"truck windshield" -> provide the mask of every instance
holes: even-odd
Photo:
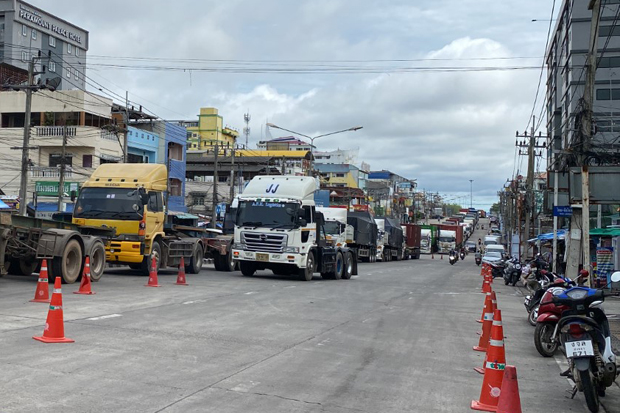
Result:
[[[336,221],[325,221],[324,225],[325,233],[329,235],[340,235],[340,224]]]
[[[237,214],[238,212],[236,223],[237,225],[286,228],[287,227],[291,228],[296,226],[296,219],[301,205],[294,203],[255,201],[240,201]]]
[[[455,241],[455,237],[441,237],[440,235],[439,240],[441,242],[453,242]]]
[[[134,209],[134,205],[139,205],[139,211],[142,211],[142,204],[137,191],[129,188],[98,188],[88,187],[81,190],[74,211],[74,217],[79,218],[107,219],[124,220],[140,220],[141,216]]]

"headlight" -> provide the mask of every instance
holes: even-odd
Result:
[[[516,264],[515,267],[518,271],[519,270],[521,269],[521,266],[518,264]]]
[[[588,292],[587,290],[579,289],[573,289],[575,290],[568,291],[566,294],[572,299],[578,300],[583,298],[587,296]]]
[[[285,247],[283,251],[285,253],[299,253],[299,247]]]

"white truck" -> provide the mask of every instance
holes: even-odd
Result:
[[[324,215],[326,238],[328,245],[339,247],[346,246],[355,252],[356,255],[361,261],[366,262],[374,261],[376,254],[376,226],[369,213],[365,212],[351,212],[344,208],[317,207],[316,210]]]
[[[232,248],[233,260],[238,263],[243,276],[252,276],[256,271],[268,269],[277,275],[297,275],[301,280],[308,281],[312,279],[315,272],[320,272],[323,278],[334,279],[348,279],[357,273],[357,258],[355,251],[345,246],[328,245],[326,239],[324,215],[316,210],[314,196],[319,187],[316,178],[304,176],[256,176],[248,184],[242,194],[238,196],[239,203],[235,219],[234,238]]]
[[[431,229],[422,229],[421,232],[421,238],[420,249],[421,253],[426,254],[431,254],[432,246],[432,238]]]
[[[377,241],[376,259],[383,262],[395,260],[400,260],[403,256],[403,231],[399,223],[389,218],[375,218],[378,232]]]
[[[438,240],[439,252],[443,254],[448,254],[451,250],[456,249],[456,231],[453,231],[441,229],[440,231]]]

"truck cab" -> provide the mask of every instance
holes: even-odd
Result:
[[[128,265],[133,269],[138,269],[147,275],[151,267],[151,259],[156,258],[157,267],[178,266],[181,257],[187,257],[187,264],[191,273],[202,267],[202,254],[198,250],[198,240],[189,238],[183,240],[166,235],[165,225],[169,224],[165,202],[165,194],[168,178],[166,166],[158,164],[101,164],[83,185],[76,202],[72,220],[74,224],[115,229],[115,236],[106,240],[106,261],[111,264]],[[195,258],[199,254],[200,262]]]
[[[244,191],[238,198],[238,206],[235,220],[234,239],[232,248],[233,258],[239,265],[244,276],[252,276],[258,270],[271,269],[275,275],[297,275],[304,281],[312,280],[313,273],[319,271],[324,278],[348,278],[356,272],[357,259],[354,252],[344,246],[328,245],[323,215],[315,208],[314,194],[318,188],[317,179],[305,176],[256,176],[248,184]]]

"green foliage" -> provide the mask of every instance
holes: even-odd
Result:
[[[494,214],[499,214],[500,210],[500,204],[498,203],[494,203],[490,208],[490,212]]]
[[[453,216],[459,212],[459,210],[463,208],[461,205],[454,203],[452,204],[444,204],[443,208],[445,213],[447,217]]]

